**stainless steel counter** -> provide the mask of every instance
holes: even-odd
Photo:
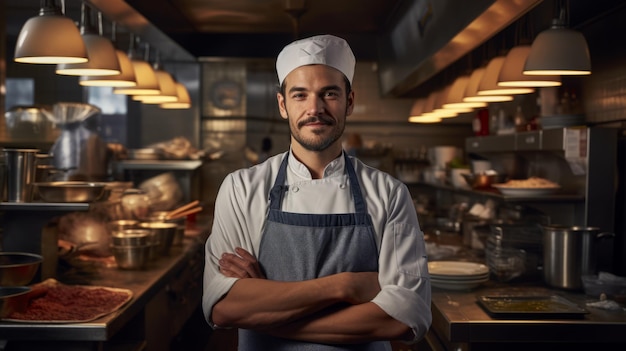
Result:
[[[618,344],[622,350],[626,344],[626,313],[623,309],[619,311],[611,311],[588,307],[585,303],[598,300],[583,294],[548,288],[540,283],[519,285],[490,282],[476,290],[468,291],[451,291],[433,288],[432,301],[433,324],[427,338],[433,349],[462,350],[489,350],[501,348],[505,343],[508,350],[532,347],[533,350],[553,350],[565,345],[593,344],[603,350]],[[582,319],[494,319],[476,302],[479,295],[525,295],[541,296],[554,295],[561,296],[589,311]]]
[[[147,314],[146,307],[160,294],[164,294],[170,301],[165,301],[172,306],[159,304],[156,309],[171,309],[175,314],[185,310],[187,314],[198,306],[201,296],[201,278],[204,235],[200,234],[196,237],[189,236],[185,238],[182,246],[172,247],[170,254],[153,262],[144,270],[123,270],[98,266],[94,269],[88,270],[89,274],[67,274],[56,278],[60,281],[69,284],[83,284],[88,281],[88,285],[130,289],[133,293],[133,299],[118,311],[91,322],[70,324],[34,323],[16,323],[0,322],[0,340],[8,341],[8,345],[14,344],[21,345],[14,349],[33,349],[34,345],[41,346],[46,345],[48,349],[80,349],[95,349],[94,345],[100,345],[97,349],[108,349],[105,345],[112,340],[118,343],[136,342],[144,345],[141,349],[145,349],[145,341],[147,337],[146,325],[150,323],[145,321]],[[171,320],[162,321],[171,325]],[[22,348],[21,344],[29,345]],[[197,284],[193,283],[197,278]]]

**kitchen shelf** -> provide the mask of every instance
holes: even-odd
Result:
[[[90,203],[57,203],[35,202],[25,202],[21,203],[13,202],[2,202],[0,205],[0,210],[28,211],[85,211],[89,209]]]
[[[453,192],[459,194],[464,194],[470,196],[483,196],[511,203],[528,202],[552,202],[556,203],[563,202],[584,202],[585,198],[583,195],[573,194],[564,194],[558,193],[547,195],[530,197],[520,196],[507,196],[503,195],[495,189],[489,189],[481,190],[458,188],[449,185],[426,183],[421,182],[419,183],[410,183],[406,186],[423,186],[432,188],[438,190],[443,190]]]

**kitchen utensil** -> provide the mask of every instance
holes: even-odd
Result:
[[[121,230],[136,228],[139,222],[140,221],[134,220],[115,220],[110,222],[109,221],[109,226],[112,233],[118,231],[123,231]]]
[[[158,251],[160,255],[167,255],[169,252],[173,242],[174,237],[176,233],[177,226],[175,223],[157,222],[143,222],[139,224],[139,228],[150,230],[157,239],[158,241]]]
[[[105,183],[73,181],[60,181],[56,182],[48,182],[34,183],[34,186],[40,198],[45,202],[60,203],[84,203],[96,201],[102,198],[104,194],[105,187]]]
[[[568,226],[564,225],[549,225],[542,227],[544,235],[543,240],[543,270],[545,283],[553,287],[574,290],[582,289],[582,283],[581,276],[597,274],[598,248],[598,240],[606,238],[614,237],[614,233],[603,232],[597,227]]]
[[[5,113],[6,130],[11,139],[16,140],[46,140],[50,137],[54,137],[54,125],[51,111],[49,106],[38,106],[15,106]]]
[[[148,221],[155,222],[164,222],[175,223],[177,226],[176,233],[174,237],[172,245],[174,246],[178,246],[182,244],[184,238],[186,226],[186,217],[180,217],[171,219],[167,219],[167,216],[172,212],[164,211],[157,211],[150,214]]]
[[[452,146],[436,146],[429,149],[429,158],[432,165],[440,169],[445,169],[448,163],[454,159],[459,156],[460,152],[459,148]]]
[[[32,290],[30,287],[24,286],[0,286],[0,318],[4,318],[8,316],[15,311],[20,311],[24,309],[28,301],[25,297],[25,295]]]
[[[89,104],[68,102],[61,102],[53,105],[53,119],[61,129],[60,135],[50,149],[50,153],[53,157],[53,164],[56,169],[65,171],[65,180],[78,180],[101,181],[107,178],[109,159],[111,155],[105,142],[97,133],[93,122],[98,121],[94,117],[102,112],[98,107]]]
[[[139,189],[140,189],[147,194],[150,200],[150,209],[154,211],[169,210],[175,207],[183,198],[183,193],[181,187],[172,172],[165,172],[144,181],[139,185]]]
[[[24,286],[31,282],[35,275],[43,259],[44,258],[40,255],[22,252],[0,252],[0,286]]]
[[[142,229],[125,229],[121,230],[112,232],[112,242],[114,246],[145,246],[150,244],[150,237],[151,233],[150,230]]]
[[[486,172],[484,173],[462,173],[461,175],[465,180],[470,187],[474,189],[486,189],[491,188],[492,184],[505,182],[507,177],[506,175],[496,173]]]
[[[4,149],[4,154],[7,171],[7,200],[10,202],[30,202],[32,199],[32,183],[34,182],[36,169],[36,154],[40,151],[37,149]]]
[[[570,301],[562,297],[554,295],[546,296],[479,296],[477,301],[480,306],[485,309],[488,314],[495,318],[512,319],[551,319],[582,318],[589,312]]]
[[[169,219],[174,218],[181,213],[186,211],[198,205],[200,201],[196,200],[191,202],[177,208],[169,212],[165,215],[165,219]]]
[[[471,173],[469,169],[467,168],[451,168],[449,174],[450,172],[450,183],[451,183],[453,187],[457,188],[466,189],[470,187],[468,183],[463,176],[463,174],[469,174]]]
[[[192,208],[179,213],[175,215],[170,217],[170,219],[174,219],[183,218],[193,214],[201,212],[204,209],[200,206],[199,206]]]
[[[90,212],[72,212],[60,217],[58,227],[59,238],[75,244],[80,253],[92,256],[106,257],[111,255],[110,247],[111,243],[111,236],[108,224],[101,216]]]
[[[121,246],[113,245],[111,248],[116,262],[119,268],[124,269],[141,269],[145,267],[149,261],[150,245],[136,246]]]

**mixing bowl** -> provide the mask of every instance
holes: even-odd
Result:
[[[31,288],[26,286],[16,286],[6,287],[2,286],[4,287],[0,287],[0,318],[6,318],[12,313],[16,311],[21,311],[25,310],[29,299],[25,295],[31,291]]]
[[[114,246],[145,246],[150,244],[150,237],[151,233],[150,230],[144,229],[123,229],[125,230],[115,231],[112,234],[112,241]]]
[[[42,182],[34,183],[37,193],[42,200],[46,202],[59,203],[67,203],[74,202],[79,203],[92,202],[102,198],[105,192],[105,183],[99,183],[76,181],[58,181],[56,182]]]
[[[43,259],[41,255],[19,252],[0,252],[0,286],[4,287],[15,286],[24,286],[32,281]]]

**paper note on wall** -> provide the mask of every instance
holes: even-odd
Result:
[[[574,175],[584,175],[587,171],[587,153],[588,147],[587,128],[567,128],[564,130],[565,150],[565,158],[569,165]]]

